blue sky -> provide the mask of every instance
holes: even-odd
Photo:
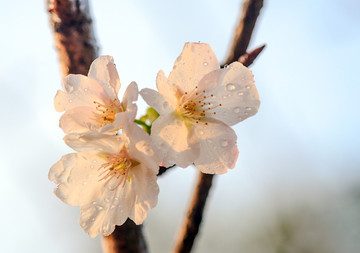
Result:
[[[234,127],[238,136],[239,160],[235,169],[227,174],[217,178],[209,204],[201,240],[205,241],[213,236],[210,228],[218,225],[220,230],[216,233],[226,233],[226,228],[219,225],[237,222],[234,213],[246,210],[252,212],[260,206],[268,207],[266,199],[277,196],[280,203],[288,199],[316,196],[324,189],[337,191],[350,184],[356,184],[360,178],[360,138],[358,132],[360,128],[360,82],[358,76],[360,44],[358,1],[289,1],[266,1],[249,48],[266,43],[267,47],[252,67],[261,99],[261,106],[258,114]],[[36,249],[36,252],[98,252],[100,248],[99,239],[89,239],[77,223],[79,209],[62,204],[52,193],[54,185],[46,179],[49,167],[63,155],[72,151],[61,142],[64,133],[58,128],[59,114],[54,111],[52,101],[57,89],[61,87],[60,74],[44,1],[15,1],[1,1],[0,8],[3,13],[0,18],[2,56],[0,60],[0,104],[2,108],[1,124],[0,167],[0,195],[3,206],[0,212],[0,219],[3,229],[0,236],[6,238],[0,247],[5,252],[15,252],[29,248]],[[209,43],[221,62],[225,58],[239,14],[241,1],[230,0],[223,3],[216,1],[180,1],[176,3],[169,1],[93,1],[92,6],[95,22],[96,34],[101,47],[101,54],[110,54],[115,58],[123,88],[135,79],[141,88],[154,87],[157,70],[163,69],[167,75],[186,41],[199,41]],[[165,247],[171,247],[171,240],[182,217],[196,172],[194,168],[182,169],[178,168],[159,180],[161,190],[158,208],[150,212],[147,232],[155,250],[163,242],[157,237],[151,235],[151,230],[161,226],[167,232]],[[236,245],[236,240],[220,239],[218,244]],[[207,246],[199,241],[198,252],[205,252]],[[139,101],[140,112],[145,111],[145,102]],[[256,211],[253,217],[264,215],[261,211]],[[17,243],[19,235],[24,243]],[[221,221],[215,218],[221,216]]]

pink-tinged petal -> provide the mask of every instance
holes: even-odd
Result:
[[[118,185],[118,180],[113,179],[108,183],[102,196],[95,201],[81,208],[81,213],[80,224],[85,231],[92,237],[95,237],[99,232],[106,236],[110,234],[114,231],[116,225],[122,225],[129,216],[137,224],[141,224],[146,217],[146,212],[157,204],[159,189],[156,182],[157,176],[143,165],[139,163],[139,165],[131,169],[131,179],[122,185]]]
[[[254,84],[254,78],[252,72],[247,68],[238,62],[234,62],[226,68],[219,70],[217,70],[210,74],[217,83],[217,86],[210,92],[215,96],[210,98],[206,101],[212,103],[214,108],[211,112],[217,114],[211,114],[211,117],[222,121],[228,125],[233,125],[257,113],[260,105],[260,101],[258,92]],[[205,94],[209,96],[209,93]],[[205,77],[206,80],[208,77]]]
[[[158,200],[159,188],[157,182],[157,177],[153,170],[147,168],[147,164],[141,164],[132,169],[131,186],[134,191],[136,191],[136,196],[134,204],[129,217],[131,219],[138,225],[143,223],[147,215],[147,211],[153,208],[157,205]]]
[[[233,129],[232,130],[229,126],[222,122],[214,119],[207,119],[207,126],[203,123],[194,125],[195,131],[200,143],[200,154],[194,163],[197,168],[204,173],[211,174],[223,174],[227,172],[228,168],[234,168],[238,157],[238,150],[236,145],[236,141],[237,137]]]
[[[122,104],[125,106],[124,110],[125,109],[130,105],[134,104],[135,101],[137,101],[139,92],[138,89],[137,83],[135,82],[131,82],[127,88],[123,96]]]
[[[127,149],[129,156],[132,157],[143,164],[145,164],[148,168],[152,170],[155,175],[159,172],[159,164],[160,162],[156,151],[152,145],[150,137],[144,130],[134,123],[130,123],[124,128],[122,133],[128,137],[129,143]]]
[[[81,226],[91,237],[95,237],[98,233],[102,233],[105,236],[110,235],[114,230],[116,225],[122,225],[129,216],[136,197],[136,193],[127,181],[123,186],[121,185],[116,188],[118,181],[114,177],[106,186],[102,196],[95,201],[81,207],[81,217],[79,222]]]
[[[77,151],[81,152],[98,153],[96,152],[113,153],[117,153],[122,150],[124,146],[128,145],[129,140],[126,136],[122,135],[110,135],[102,134],[91,132],[86,132],[83,134],[71,134],[67,135],[63,138],[65,143],[70,147]]]
[[[162,114],[167,113],[173,110],[169,103],[161,94],[156,91],[151,89],[145,88],[140,91],[140,94],[150,107],[154,108],[159,114]]]
[[[85,76],[81,75],[75,75],[71,74],[64,78],[64,91],[58,91],[55,97],[54,102],[55,109],[60,112],[66,110],[81,106],[89,106],[95,110],[94,100],[99,103],[105,104],[112,99],[105,91],[103,87],[96,81]]]
[[[119,90],[121,86],[119,77],[114,62],[113,57],[109,56],[101,56],[94,60],[90,67],[90,69],[88,75],[89,78],[94,79],[100,84],[102,85],[111,98],[116,98]]]
[[[151,133],[151,138],[154,145],[157,149],[161,160],[163,164],[163,166],[167,167],[175,164],[181,167],[186,167],[193,163],[194,160],[198,157],[199,153],[199,145],[198,140],[192,129],[191,124],[187,123],[181,118],[174,113],[162,115],[153,123]]]
[[[208,44],[198,43],[186,43],[180,55],[175,62],[173,69],[170,74],[168,80],[169,84],[175,84],[179,87],[185,92],[189,92],[193,90],[200,80],[208,73],[214,70],[219,69],[219,63],[216,56]]]
[[[65,133],[82,133],[88,131],[97,131],[101,127],[100,122],[101,122],[98,118],[102,115],[100,115],[90,107],[86,106],[80,106],[82,107],[73,108],[68,110],[64,113],[60,119],[60,123],[59,125]]]
[[[184,91],[181,89],[174,83],[169,83],[168,79],[162,70],[161,69],[158,73],[156,78],[157,88],[159,92],[167,102],[169,104],[174,108],[176,108],[178,102],[178,98],[179,98],[183,95]]]
[[[75,153],[64,156],[55,164],[50,168],[49,175],[49,179],[59,185],[55,192],[58,198],[70,205],[79,206],[87,204],[98,198],[102,195],[104,182],[99,182],[99,174],[98,169],[104,162],[103,158],[94,154],[82,153],[73,154]]]

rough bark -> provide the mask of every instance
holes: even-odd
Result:
[[[98,47],[96,44],[92,23],[92,19],[89,10],[89,5],[88,0],[47,0],[47,8],[50,15],[50,22],[53,29],[54,35],[55,46],[58,52],[59,61],[61,69],[62,75],[66,76],[69,74],[81,74],[86,75],[92,62],[98,55]]]

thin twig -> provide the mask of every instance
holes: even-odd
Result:
[[[258,16],[263,5],[263,0],[246,0],[243,4],[242,11],[242,15],[235,31],[233,43],[225,64],[229,64],[233,62],[238,60],[240,56],[244,55],[249,44],[255,24]]]
[[[95,40],[88,0],[47,0],[47,8],[50,14],[50,20],[54,33],[55,45],[58,51],[60,64],[63,77],[69,74],[81,74],[86,75],[92,62],[98,55],[98,47]],[[118,253],[122,252],[131,253],[142,253],[147,252],[146,243],[142,231],[142,226],[138,226],[132,221],[128,219],[122,226],[116,226],[115,231],[109,236],[104,238],[103,245],[104,252],[111,253]]]
[[[265,47],[267,45],[263,45],[241,56],[239,56],[241,57],[237,60],[245,66],[247,67],[251,65],[257,57],[262,51]]]
[[[54,33],[55,46],[58,51],[60,65],[63,77],[71,73],[74,74],[81,74],[86,75],[92,62],[98,55],[98,47],[95,40],[92,24],[92,19],[89,10],[89,5],[88,0],[47,0],[47,8],[50,15],[50,20]]]
[[[180,229],[180,233],[175,246],[174,253],[186,253],[191,252],[195,239],[199,231],[207,198],[211,187],[214,175],[200,173],[197,186],[193,195],[192,201],[188,209],[187,216],[182,228]],[[229,64],[238,60],[243,61],[244,66],[245,65],[249,66],[260,53],[264,47],[263,46],[254,50],[246,55],[246,49],[247,49],[256,20],[263,5],[263,0],[244,0],[242,16],[237,27],[233,44],[230,52],[225,64]],[[239,58],[244,55],[245,55],[243,58]]]

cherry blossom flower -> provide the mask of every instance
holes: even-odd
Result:
[[[122,135],[103,135],[96,133],[87,135],[71,134],[66,136],[68,145],[80,152],[65,155],[55,164],[51,168],[49,172],[49,179],[59,185],[55,190],[56,196],[67,204],[81,207],[81,217],[79,222],[83,229],[93,238],[100,232],[105,236],[112,233],[117,225],[122,225],[128,217],[137,224],[141,224],[147,216],[147,211],[156,206],[158,197],[159,189],[156,181],[159,161],[154,151],[150,145],[150,136],[132,122],[129,128],[124,129]]]
[[[181,54],[177,59],[168,79],[162,70],[158,71],[157,80],[158,92],[150,89],[143,89],[140,93],[146,102],[152,107],[159,112],[160,116],[152,125],[151,136],[153,142],[159,149],[163,166],[170,166],[175,164],[181,167],[186,167],[192,163],[204,173],[217,174],[227,173],[228,168],[234,168],[238,155],[238,150],[236,144],[237,137],[234,131],[229,127],[255,114],[258,110],[260,103],[258,92],[255,86],[252,72],[240,63],[235,62],[224,68],[220,68],[219,62],[208,44],[198,43],[186,43]]]
[[[60,112],[65,111],[60,120],[60,126],[66,134],[73,133],[84,133],[93,131],[102,133],[115,134],[123,125],[127,121],[133,121],[136,115],[137,107],[133,102],[137,100],[138,94],[138,88],[136,83],[132,82],[126,89],[122,102],[119,101],[117,95],[121,85],[115,65],[111,56],[101,56],[91,64],[88,76],[77,74],[70,74],[64,80],[64,91],[60,90],[57,93],[54,101],[55,109]]]

